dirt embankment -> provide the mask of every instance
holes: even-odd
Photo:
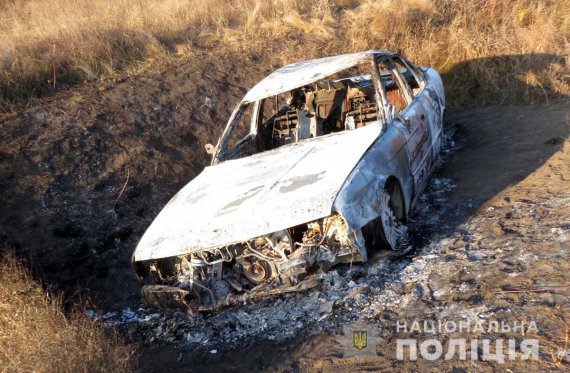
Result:
[[[85,85],[76,90],[59,94],[48,102],[0,120],[0,128],[3,138],[0,150],[0,240],[23,256],[29,258],[37,273],[70,295],[77,289],[88,290],[95,303],[102,307],[126,305],[139,300],[138,287],[130,269],[130,257],[139,238],[170,197],[210,162],[204,148],[205,143],[215,143],[231,111],[258,76],[260,71],[222,55],[202,59],[199,55],[181,64],[171,64],[157,73],[151,71],[116,82],[104,82],[95,86]]]

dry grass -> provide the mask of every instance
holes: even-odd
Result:
[[[373,48],[399,50],[416,62],[436,67],[444,73],[451,106],[461,106],[494,102],[528,102],[554,95],[569,95],[570,5],[567,0],[335,0],[161,0],[97,0],[90,2],[74,0],[0,0],[0,90],[5,109],[7,102],[23,103],[27,98],[51,92],[60,85],[96,78],[139,66],[141,62],[185,55],[197,50],[225,49],[236,59],[262,55],[265,67],[307,58]]]
[[[39,283],[33,280],[19,261],[9,253],[0,262],[0,372],[117,372],[126,371],[130,368],[134,352],[132,348],[122,343],[116,335],[95,322],[88,319],[78,311],[68,317],[63,313],[61,298],[50,296]]]

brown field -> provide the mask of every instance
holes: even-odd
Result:
[[[450,106],[459,107],[501,102],[531,102],[570,92],[569,73],[570,6],[566,0],[473,0],[382,0],[251,1],[245,0],[135,0],[78,2],[74,0],[2,0],[0,4],[0,75],[1,109],[8,112],[30,103],[30,98],[46,95],[66,85],[135,71],[157,65],[166,60],[184,61],[184,56],[221,49],[234,59],[257,62],[263,68],[308,58],[374,48],[402,52],[417,63],[433,66],[447,76],[446,83]]]
[[[45,291],[41,284],[34,280],[22,264],[12,254],[7,254],[0,262],[0,333],[0,372],[117,372],[126,371],[130,368],[134,351],[131,347],[123,344],[115,333],[105,329],[96,322],[90,320],[81,314],[79,310],[69,315],[64,314],[62,299]]]

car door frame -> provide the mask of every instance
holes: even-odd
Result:
[[[408,71],[410,71],[420,86],[420,91],[414,96],[412,91],[412,96],[422,105],[425,113],[425,120],[430,138],[429,147],[429,153],[431,153],[431,157],[427,159],[424,166],[425,174],[421,183],[418,189],[418,193],[422,191],[427,185],[430,176],[435,168],[439,164],[440,158],[440,153],[443,129],[443,119],[442,106],[436,94],[433,87],[429,85],[429,81],[423,71],[402,56],[397,55],[394,57],[399,58]]]
[[[417,93],[416,97],[422,95],[421,100],[425,100],[426,107],[431,109],[427,116],[427,122],[429,127],[431,138],[431,151],[432,149],[434,163],[432,168],[434,168],[438,161],[440,156],[441,141],[443,130],[443,108],[440,101],[436,98],[437,94],[434,94],[434,88],[429,86],[429,82],[426,76],[422,70],[410,62],[403,56],[396,56],[403,62],[406,67],[413,75],[420,86],[421,90]]]
[[[421,91],[414,97],[413,92],[392,58],[395,57],[400,58],[400,61],[407,62],[401,56],[396,55],[392,56],[382,56],[378,62],[385,64],[399,88],[403,93],[408,104],[403,110],[397,113],[392,109],[392,124],[401,132],[405,139],[405,147],[409,162],[410,168],[409,172],[413,181],[414,188],[412,204],[414,204],[417,196],[425,186],[430,174],[434,162],[433,157],[431,133],[430,126],[427,119],[429,116],[424,107],[420,101],[425,100],[426,90],[426,82],[422,79],[418,81]],[[410,68],[409,64],[403,64],[407,69],[411,71],[415,78],[417,78]]]

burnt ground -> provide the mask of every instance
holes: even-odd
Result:
[[[569,322],[570,176],[569,103],[565,98],[545,104],[521,106],[498,106],[451,112],[446,119],[448,143],[442,164],[417,208],[413,223],[415,235],[411,251],[403,257],[379,251],[367,265],[339,266],[325,276],[322,285],[308,292],[275,297],[191,319],[186,314],[139,309],[139,287],[130,268],[130,256],[140,236],[170,197],[209,163],[203,145],[215,142],[231,110],[260,74],[252,62],[197,56],[164,68],[94,85],[86,84],[58,95],[37,106],[0,119],[3,140],[0,150],[0,239],[6,249],[14,248],[48,284],[64,291],[71,301],[82,295],[92,298],[93,312],[140,346],[139,371],[240,370],[300,371],[311,370],[401,370],[494,371],[504,369],[532,371],[568,369],[568,360],[556,366],[550,353],[564,348],[564,322]],[[395,338],[411,338],[395,332],[395,321],[424,319],[467,320],[536,321],[541,345],[540,361],[496,363],[478,360],[396,361]],[[357,322],[376,330],[375,350],[360,359],[349,355],[339,336]],[[491,334],[491,338],[521,338],[519,334]],[[444,342],[450,335],[440,334],[436,337]]]

